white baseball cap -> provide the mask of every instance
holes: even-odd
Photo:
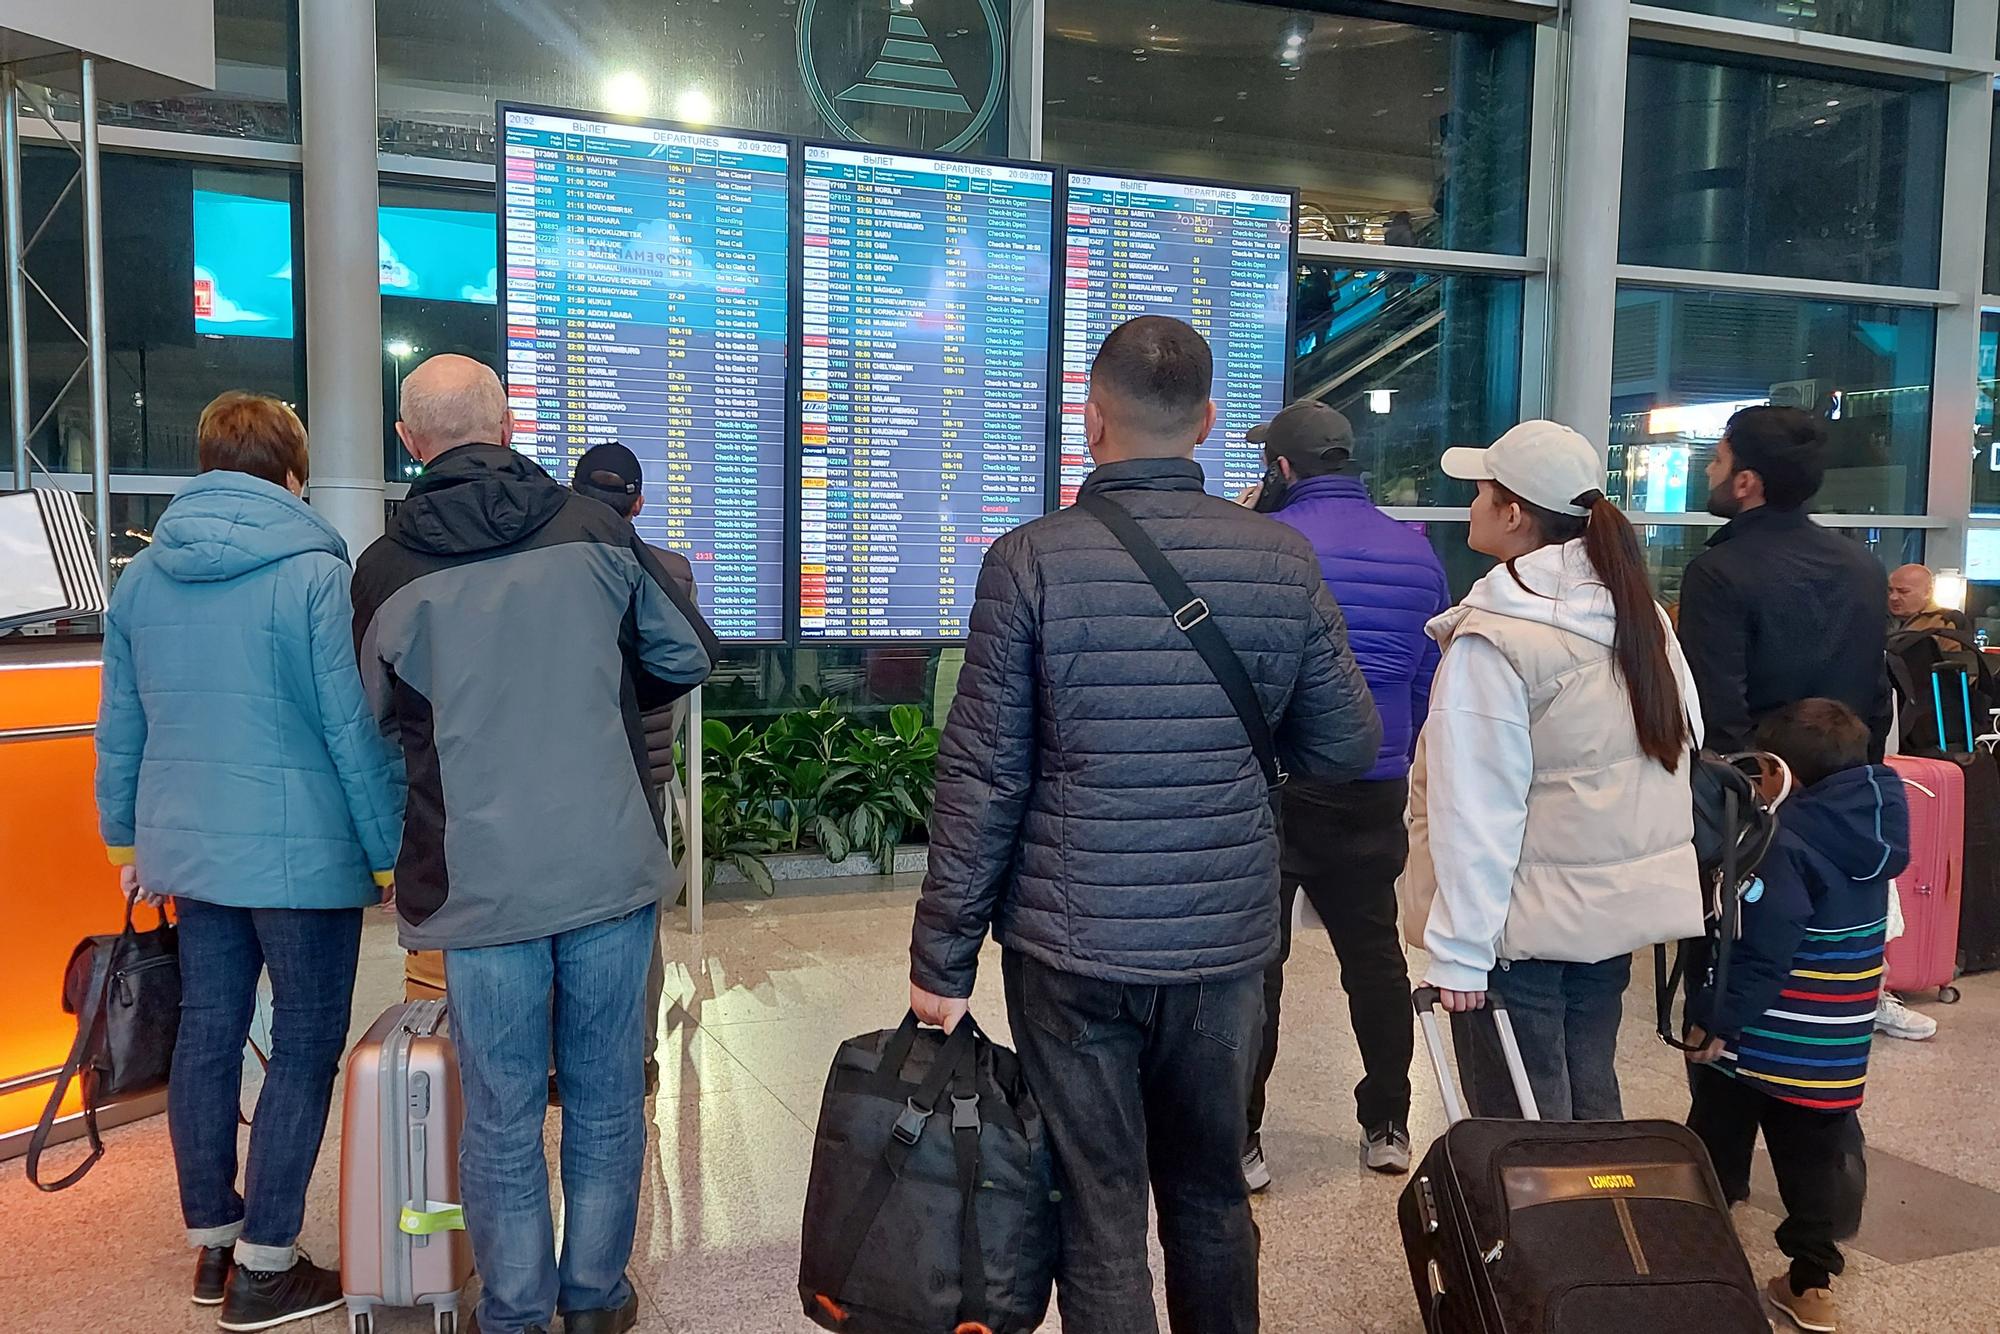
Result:
[[[1574,516],[1588,515],[1591,500],[1603,494],[1607,481],[1605,460],[1585,437],[1570,427],[1548,420],[1529,420],[1509,429],[1487,448],[1456,447],[1445,450],[1441,465],[1447,476],[1469,481],[1492,480],[1533,504],[1549,511]]]

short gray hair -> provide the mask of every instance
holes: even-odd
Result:
[[[409,373],[400,387],[399,416],[408,434],[419,444],[434,452],[466,443],[500,443],[508,407],[506,394],[497,375],[488,366],[463,356],[444,354],[426,360]]]

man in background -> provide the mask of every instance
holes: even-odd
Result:
[[[1797,408],[1764,406],[1740,410],[1730,420],[1707,471],[1710,513],[1729,520],[1685,570],[1678,633],[1700,696],[1708,746],[1723,753],[1753,749],[1755,728],[1764,717],[1806,698],[1830,697],[1846,705],[1870,726],[1872,761],[1883,757],[1891,716],[1883,611],[1888,599],[1887,579],[1879,564],[1863,545],[1813,522],[1806,507],[1823,484],[1826,431],[1821,420]]]
[[[475,1317],[484,1334],[551,1329],[559,1312],[569,1334],[617,1334],[636,1323],[637,1298],[625,1272],[635,1232],[644,1147],[641,1006],[661,887],[671,875],[660,812],[640,744],[640,709],[688,692],[708,675],[716,647],[704,624],[624,520],[602,505],[571,493],[509,447],[514,423],[496,375],[468,357],[437,356],[403,380],[398,435],[424,469],[381,538],[359,559],[353,589],[359,670],[380,724],[401,743],[412,784],[397,872],[402,945],[443,951],[466,1110],[460,1164],[465,1217],[484,1291]],[[551,1036],[563,1103],[564,1241],[557,1259],[543,1142]]]
[[[1424,625],[1451,604],[1443,568],[1426,538],[1376,508],[1354,459],[1354,433],[1346,417],[1324,402],[1296,402],[1247,435],[1263,445],[1268,471],[1253,504],[1310,541],[1327,586],[1346,618],[1351,646],[1383,723],[1383,739],[1372,769],[1357,780],[1330,786],[1297,775],[1285,787],[1279,955],[1264,976],[1265,1027],[1251,1095],[1243,1167],[1250,1189],[1260,1191],[1272,1181],[1261,1139],[1267,1083],[1277,1058],[1283,985],[1296,897],[1301,887],[1333,943],[1365,1074],[1355,1091],[1363,1163],[1374,1172],[1403,1173],[1410,1167],[1409,1123],[1413,1048],[1408,979],[1397,919],[1396,882],[1409,852],[1405,824],[1410,758],[1425,716],[1440,652]]]
[[[1214,425],[1211,349],[1187,323],[1148,315],[1114,329],[1094,359],[1083,424],[1096,467],[1075,507],[1029,522],[997,540],[982,563],[963,672],[940,748],[928,874],[912,930],[911,1004],[920,1019],[951,1028],[965,1016],[988,926],[1001,944],[1010,1026],[1062,1174],[1063,1253],[1057,1290],[1065,1326],[1094,1334],[1157,1334],[1147,1247],[1149,1182],[1157,1205],[1172,1328],[1238,1334],[1258,1328],[1257,1239],[1240,1162],[1250,1077],[1263,1023],[1261,973],[1279,952],[1279,855],[1269,782],[1227,693],[1181,627],[1212,618],[1241,664],[1288,769],[1336,784],[1362,775],[1377,757],[1381,726],[1310,545],[1297,533],[1206,492],[1193,452]],[[1122,509],[1196,593],[1179,618],[1093,507],[1099,499]]]
[[[1892,622],[1892,631],[1924,630],[1957,631],[1969,636],[1974,632],[1971,619],[1963,610],[1941,607],[1935,602],[1935,575],[1928,567],[1920,564],[1905,564],[1891,573],[1888,580],[1888,607]],[[1960,643],[1939,639],[1939,648],[1961,648]]]
[[[632,523],[645,507],[643,470],[635,453],[615,440],[591,447],[574,463],[571,489],[608,505]],[[651,781],[664,800],[675,778],[674,744],[687,715],[687,703],[684,698],[664,706],[644,711],[641,718]],[[666,967],[657,931],[646,978],[646,1039],[644,1049],[645,1093],[650,1096],[657,1092],[659,1081],[658,1046]],[[697,588],[691,564],[685,555],[657,545],[647,544],[672,582],[690,604],[696,602]],[[664,885],[661,909],[663,916],[674,900]],[[686,839],[688,830],[682,826],[675,837]]]

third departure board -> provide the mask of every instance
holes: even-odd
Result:
[[[1069,504],[1090,468],[1082,415],[1090,363],[1105,336],[1120,323],[1140,315],[1163,314],[1186,320],[1207,338],[1213,350],[1218,423],[1197,453],[1211,491],[1232,496],[1263,477],[1262,449],[1244,440],[1247,429],[1270,418],[1285,402],[1293,276],[1292,193],[1221,185],[1121,178],[1073,172],[1068,176],[1062,372],[1061,463],[1062,503]]]
[[[772,640],[784,635],[790,143],[784,139],[694,132],[659,124],[608,122],[563,112],[503,106],[501,267],[507,388],[518,425],[515,445],[567,485],[574,460],[592,444],[619,439],[642,461],[646,503],[636,525],[643,539],[685,554],[694,566],[702,610],[722,638]]]
[[[809,144],[803,161],[800,628],[806,639],[952,639],[965,637],[979,566],[994,539],[1044,511],[1051,339],[1054,172],[1047,168],[932,158]]]

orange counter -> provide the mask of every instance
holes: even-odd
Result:
[[[85,935],[117,931],[123,915],[115,871],[107,862],[98,832],[93,794],[94,750],[88,727],[95,719],[99,689],[98,644],[93,640],[0,640],[0,925],[0,1088],[63,1063],[74,1035],[74,1020],[60,1009],[63,971],[76,944]],[[46,1102],[49,1084],[39,1083],[0,1094],[0,1137],[34,1124]],[[51,736],[21,735],[66,727],[86,730]],[[65,1110],[80,1102],[74,1085]]]

